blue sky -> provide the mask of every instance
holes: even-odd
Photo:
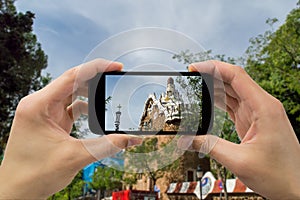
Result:
[[[157,27],[171,29],[182,33],[192,38],[200,44],[206,49],[210,49],[217,54],[225,54],[232,57],[241,56],[249,45],[249,38],[256,36],[269,28],[265,23],[266,19],[275,17],[279,19],[277,26],[283,23],[287,14],[295,7],[298,0],[253,0],[249,1],[227,0],[213,0],[209,1],[201,0],[166,0],[162,1],[154,0],[150,1],[140,0],[112,0],[108,1],[102,0],[46,0],[42,1],[24,0],[18,0],[16,4],[18,11],[25,11],[30,10],[36,14],[34,29],[39,41],[49,58],[48,61],[49,65],[45,72],[49,72],[54,78],[62,74],[65,70],[82,63],[93,49],[100,43],[112,36],[131,29],[146,27]],[[136,67],[126,59],[125,69],[130,69]],[[118,45],[122,46],[122,42]]]

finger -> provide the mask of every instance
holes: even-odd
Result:
[[[225,91],[227,95],[229,95],[234,98],[238,100],[238,96],[231,86],[232,85],[230,85],[226,83],[224,84],[225,88]]]
[[[228,108],[226,110],[229,115],[230,119],[235,123],[236,121],[234,112],[232,111],[230,107],[226,107]]]
[[[193,140],[194,140],[196,136],[188,135],[184,136],[181,136],[178,140],[177,145],[179,149],[192,151],[194,150],[192,146],[193,142]]]
[[[76,93],[74,93],[73,98],[77,98],[79,96],[88,98],[88,84],[81,84],[79,88],[78,87]]]
[[[214,105],[221,109],[221,110],[226,111],[228,107],[232,109],[230,110],[236,111],[239,107],[239,103],[238,99],[237,99],[233,97],[230,94],[226,93],[226,95],[222,89],[216,89],[214,93]]]
[[[236,99],[231,97],[232,96],[226,95],[226,102],[227,108],[229,107],[231,111],[235,112],[233,113],[237,112],[237,110],[239,107],[239,103]]]
[[[216,136],[212,136],[214,135],[206,134],[208,135],[198,136],[181,136],[178,141],[178,148],[182,149],[183,150],[190,150],[205,154],[209,154],[214,147],[217,142],[219,138]]]
[[[111,135],[106,135],[98,138],[88,139],[82,139],[81,142],[89,154],[87,157],[93,156],[87,161],[90,162],[94,162],[94,161],[103,159],[103,158],[111,156],[119,152],[127,147],[138,145],[142,143],[142,137],[128,135],[118,134],[109,134]],[[85,159],[87,158],[83,158],[83,160]]]
[[[121,71],[123,67],[123,64],[118,62],[114,62],[102,59],[97,59],[88,64],[83,64],[81,65],[76,78],[77,87],[76,89],[76,93],[73,97],[82,96],[87,97],[88,95],[88,81],[94,77],[99,73],[109,71]],[[99,67],[99,63],[101,63],[101,67]]]
[[[80,100],[77,100],[71,104],[67,109],[67,111],[70,117],[73,121],[76,121],[82,114],[87,115],[88,115],[88,103],[84,101]]]
[[[192,71],[197,71],[199,72],[211,74],[213,77],[226,83],[231,84],[236,75],[236,68],[238,68],[237,66],[231,65],[232,64],[216,61],[207,61],[203,62],[193,63],[189,66],[189,70]]]
[[[45,94],[47,95],[47,99],[51,101],[64,102],[67,98],[70,101],[64,104],[72,104],[69,98],[73,93],[87,81],[95,76],[97,73],[110,70],[111,71],[118,70],[122,69],[122,63],[114,62],[102,59],[97,59],[73,68],[67,71],[62,75],[47,86],[44,89]]]
[[[215,77],[223,81],[227,84],[231,85],[232,89],[236,94],[238,98],[245,101],[249,99],[250,105],[255,106],[261,104],[261,99],[256,97],[261,94],[266,94],[250,77],[241,67],[236,66],[226,63],[218,61],[208,61],[206,62],[201,62],[192,64],[188,67],[190,71],[195,71],[212,74]]]
[[[115,62],[103,59],[95,59],[95,60],[85,63],[80,66],[80,73],[78,77],[77,78],[78,81],[86,82],[91,79],[95,76],[97,75],[97,73],[108,71],[118,71],[122,70],[123,66],[123,64],[119,62]]]
[[[223,96],[221,96],[215,95],[214,102],[214,103],[216,107],[222,109],[220,110],[226,111],[227,105],[226,106],[226,101],[225,101]]]
[[[225,140],[213,135],[206,135],[202,136],[198,136],[194,137],[188,136],[184,136],[178,140],[178,147],[182,149],[188,150],[192,150],[200,153],[207,154],[208,154],[213,158],[219,162],[230,170],[234,173],[238,171],[240,164],[243,159],[243,152],[241,147],[237,144],[235,144]]]
[[[233,143],[229,141],[219,138],[217,142],[213,148],[210,152],[210,156],[214,159],[216,160],[231,171],[236,175],[238,175],[242,168],[242,164],[247,165],[247,163],[245,163],[245,156],[247,155],[241,145]],[[194,144],[195,148],[199,148],[199,144],[196,140],[196,144]]]

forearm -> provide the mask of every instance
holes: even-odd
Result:
[[[296,168],[295,174],[296,173],[299,175],[297,176],[293,176],[293,178],[291,178],[290,183],[291,183],[290,186],[290,196],[286,199],[300,199],[300,192],[299,188],[300,182],[300,174]]]

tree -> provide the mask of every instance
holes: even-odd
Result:
[[[131,173],[131,175],[126,174],[126,176],[130,182],[126,182],[130,184],[136,183],[138,177],[144,177],[150,179],[150,191],[154,191],[154,187],[156,183],[159,178],[165,177],[171,182],[180,180],[183,178],[177,170],[180,166],[180,158],[174,161],[173,162],[174,152],[176,155],[176,146],[177,142],[176,138],[168,136],[148,136],[150,137],[145,137],[143,143],[138,146],[132,147],[125,152],[125,167],[127,172]],[[132,175],[132,173],[136,173],[139,175]],[[159,138],[164,140],[159,142]],[[166,166],[165,163],[169,163]],[[131,179],[135,179],[134,181]]]
[[[89,184],[90,188],[91,188],[97,191],[100,190],[100,193],[101,197],[105,196],[104,192],[109,193],[112,191],[117,189],[117,190],[122,188],[122,180],[124,172],[120,171],[117,170],[113,168],[100,166],[100,167],[97,168],[94,174],[92,180],[94,180],[90,183]]]
[[[43,51],[40,44],[37,40],[36,36],[32,33],[32,27],[34,18],[34,14],[28,11],[25,13],[17,12],[14,4],[14,0],[0,0],[0,7],[0,68],[1,66],[0,75],[0,124],[0,155],[5,147],[5,146],[16,107],[20,99],[32,92],[39,89],[49,82],[50,76],[45,77],[41,76],[41,71],[47,67],[47,57]]]
[[[184,101],[182,98],[182,102],[184,102],[184,104],[188,103],[188,107],[187,109],[185,104],[181,107],[180,108],[180,112],[183,117],[180,121],[180,127],[182,127],[187,131],[191,131],[196,132],[199,128],[201,131],[202,127],[202,77],[198,76],[188,76],[186,77],[178,76],[175,81],[181,86],[182,91],[184,95]]]
[[[250,40],[250,45],[246,52],[247,57],[246,70],[259,85],[272,95],[277,98],[283,103],[290,121],[299,139],[300,137],[300,68],[300,47],[299,43],[300,39],[300,1],[299,1],[296,8],[289,13],[284,24],[275,31],[274,30],[272,25],[278,21],[277,19],[269,19],[265,22],[270,25],[271,29],[262,34],[255,37]]]

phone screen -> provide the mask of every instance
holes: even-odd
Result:
[[[97,87],[95,97],[95,105],[96,115],[100,125],[105,134],[114,133],[122,133],[146,135],[149,134],[175,134],[179,133],[186,134],[204,134],[203,131],[207,130],[208,124],[211,120],[211,102],[212,98],[207,86],[208,75],[193,72],[108,72],[102,74],[98,79]]]

